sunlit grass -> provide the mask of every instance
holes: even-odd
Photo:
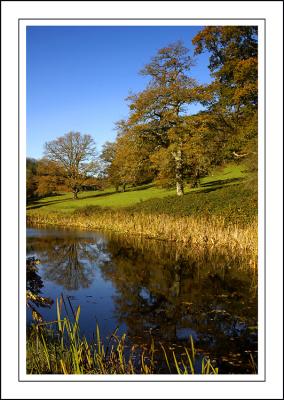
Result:
[[[58,211],[67,212],[71,212],[78,208],[81,208],[90,205],[94,205],[104,207],[110,207],[115,208],[126,207],[153,198],[161,198],[176,194],[175,191],[156,187],[152,185],[146,185],[138,188],[128,188],[126,192],[115,192],[113,188],[108,188],[102,191],[88,191],[79,193],[78,200],[72,200],[72,193],[63,193],[59,196],[53,196],[44,198],[28,205],[27,209],[37,209],[43,212]]]
[[[110,188],[100,191],[87,191],[79,193],[78,200],[73,200],[72,193],[63,192],[58,195],[43,198],[27,206],[28,212],[35,210],[42,212],[51,212],[55,211],[66,212],[72,212],[76,209],[85,207],[91,205],[103,207],[119,208],[132,206],[137,204],[141,204],[146,201],[152,199],[161,199],[169,197],[176,197],[175,189],[168,189],[157,187],[153,184],[150,184],[137,187],[128,187],[125,192],[115,192],[114,188]],[[226,186],[235,184],[232,180],[244,178],[246,175],[244,166],[240,165],[230,165],[222,169],[221,168],[214,171],[207,177],[201,179],[201,187],[197,188],[191,189],[189,185],[185,185],[185,194],[205,191],[208,187],[207,186],[212,181],[216,187]]]
[[[246,167],[242,164],[229,164],[225,167],[222,167],[218,168],[213,171],[208,176],[201,179],[201,183],[207,183],[220,180],[227,180],[241,178],[245,178],[248,174],[246,171]]]

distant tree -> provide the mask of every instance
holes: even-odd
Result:
[[[119,187],[121,183],[119,168],[114,164],[114,160],[116,156],[116,142],[110,142],[108,141],[103,144],[102,149],[100,156],[101,164],[101,173],[104,178],[107,182],[109,184],[114,186],[117,192],[119,189]]]
[[[153,173],[151,170],[151,163],[149,157],[150,152],[146,142],[145,144],[134,130],[126,121],[122,120],[116,123],[117,137],[115,142],[106,142],[103,146],[102,152],[100,156],[104,164],[104,170],[105,176],[109,183],[115,186],[117,192],[120,186],[122,191],[125,191],[126,185],[132,185],[134,186],[148,182],[153,179]]]
[[[65,135],[45,144],[45,159],[53,163],[53,167],[57,167],[57,172],[67,188],[72,191],[74,199],[77,199],[82,185],[98,171],[98,165],[96,161],[95,143],[90,135],[83,135],[78,132],[70,132]]]
[[[30,158],[26,158],[26,193],[27,201],[28,201],[36,197],[37,197],[37,190],[38,186],[37,179],[37,173],[38,163],[36,159]]]
[[[151,169],[151,163],[149,157],[151,150],[151,144],[142,140],[139,134],[133,126],[126,121],[122,120],[116,124],[117,135],[115,159],[113,161],[113,165],[118,169],[123,191],[127,184],[134,186],[145,183],[153,178],[153,173]]]
[[[55,192],[60,191],[65,191],[69,190],[65,183],[65,178],[64,176],[65,172],[63,168],[56,162],[45,158],[38,160],[37,177],[37,190],[36,192],[39,197],[43,197],[48,196]]]

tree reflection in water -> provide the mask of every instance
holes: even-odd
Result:
[[[39,260],[38,260],[33,257],[31,257],[26,259],[26,290],[38,296],[41,292],[41,290],[44,286],[42,279],[38,273],[38,269],[37,264],[39,264]]]
[[[114,299],[116,307],[116,314],[120,323],[126,323],[128,328],[128,334],[137,340],[141,338],[142,343],[149,336],[149,332],[158,340],[181,345],[192,335],[197,345],[221,361],[227,358],[234,363],[235,373],[243,363],[243,359],[249,360],[249,352],[257,351],[257,331],[253,329],[257,324],[257,303],[255,293],[251,286],[251,274],[238,268],[239,260],[230,258],[228,254],[218,254],[204,255],[198,259],[189,249],[180,253],[173,244],[144,240],[114,237],[108,241],[108,249],[112,256],[111,262],[105,264],[101,270],[106,279],[110,279],[117,289],[117,293]]]
[[[63,287],[67,290],[78,290],[82,288],[88,288],[93,282],[95,275],[95,271],[94,264],[102,263],[104,252],[105,243],[101,240],[96,241],[95,239],[87,237],[78,237],[70,235],[65,235],[57,237],[47,236],[33,238],[33,242],[30,242],[30,247],[35,248],[38,256],[44,266],[43,279],[51,281]]]
[[[39,262],[39,260],[33,257],[28,257],[26,260],[26,300],[27,310],[31,310],[31,315],[34,320],[39,321],[43,320],[42,316],[37,308],[40,307],[46,307],[50,308],[53,303],[53,300],[47,297],[43,297],[41,294],[41,291],[44,286],[42,279],[38,273],[38,269],[37,265]]]
[[[251,373],[249,366],[249,351],[256,355],[257,347],[257,310],[256,285],[251,284],[257,278],[242,268],[243,260],[224,251],[197,252],[189,248],[177,247],[174,243],[142,239],[138,237],[129,237],[110,234],[106,236],[90,233],[85,235],[68,231],[61,235],[54,233],[31,237],[28,244],[31,253],[35,250],[43,265],[43,279],[55,282],[69,290],[77,290],[90,287],[95,277],[95,267],[99,267],[103,279],[102,286],[109,280],[114,288],[112,302],[109,298],[101,304],[105,318],[113,319],[114,324],[127,327],[127,333],[134,344],[142,344],[153,337],[158,342],[175,347],[175,351],[179,351],[192,334],[196,346],[205,354],[209,353],[211,358],[215,358],[223,373]]]

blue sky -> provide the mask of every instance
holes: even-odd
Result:
[[[190,41],[202,27],[160,26],[83,26],[29,26],[27,30],[27,156],[37,158],[42,157],[44,143],[72,131],[78,131],[83,134],[87,133],[93,136],[97,144],[98,151],[106,140],[111,141],[115,139],[114,123],[128,115],[128,108],[125,99],[130,92],[134,93],[145,88],[148,78],[139,75],[139,71],[149,62],[159,49],[178,40],[182,40],[193,56],[193,47]],[[191,75],[201,83],[210,82],[210,77],[208,69],[208,53],[197,57]],[[198,106],[192,106],[191,112],[196,111]]]

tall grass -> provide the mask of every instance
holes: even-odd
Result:
[[[163,356],[162,365],[164,365],[163,373],[186,374],[217,374],[219,369],[214,367],[208,358],[202,358],[200,373],[196,368],[196,353],[192,339],[189,348],[184,347],[184,352],[178,357],[174,352],[169,355],[162,344],[156,349],[153,340],[147,350],[132,346],[129,350],[126,344],[126,334],[118,338],[116,330],[111,336],[106,345],[102,342],[98,325],[96,331],[96,343],[89,343],[85,337],[81,338],[79,325],[80,305],[76,310],[73,323],[68,317],[62,318],[62,305],[63,301],[62,296],[57,303],[57,320],[52,322],[35,323],[28,333],[27,348],[27,374],[34,374],[148,374],[161,373],[161,353]],[[52,324],[56,325],[56,330],[50,328]]]
[[[227,224],[222,217],[212,216],[208,217],[186,216],[177,216],[165,214],[147,214],[139,212],[132,213],[122,210],[116,210],[102,209],[98,207],[86,207],[88,208],[78,210],[72,214],[54,213],[47,214],[39,213],[32,213],[27,216],[27,223],[37,225],[41,224],[77,228],[91,230],[109,230],[120,233],[129,235],[140,235],[146,238],[173,241],[180,245],[190,247],[191,251],[195,251],[197,255],[217,251],[226,254],[235,255],[242,258],[245,265],[251,268],[256,268],[257,262],[257,220],[255,219],[250,225],[242,226],[235,224]]]

